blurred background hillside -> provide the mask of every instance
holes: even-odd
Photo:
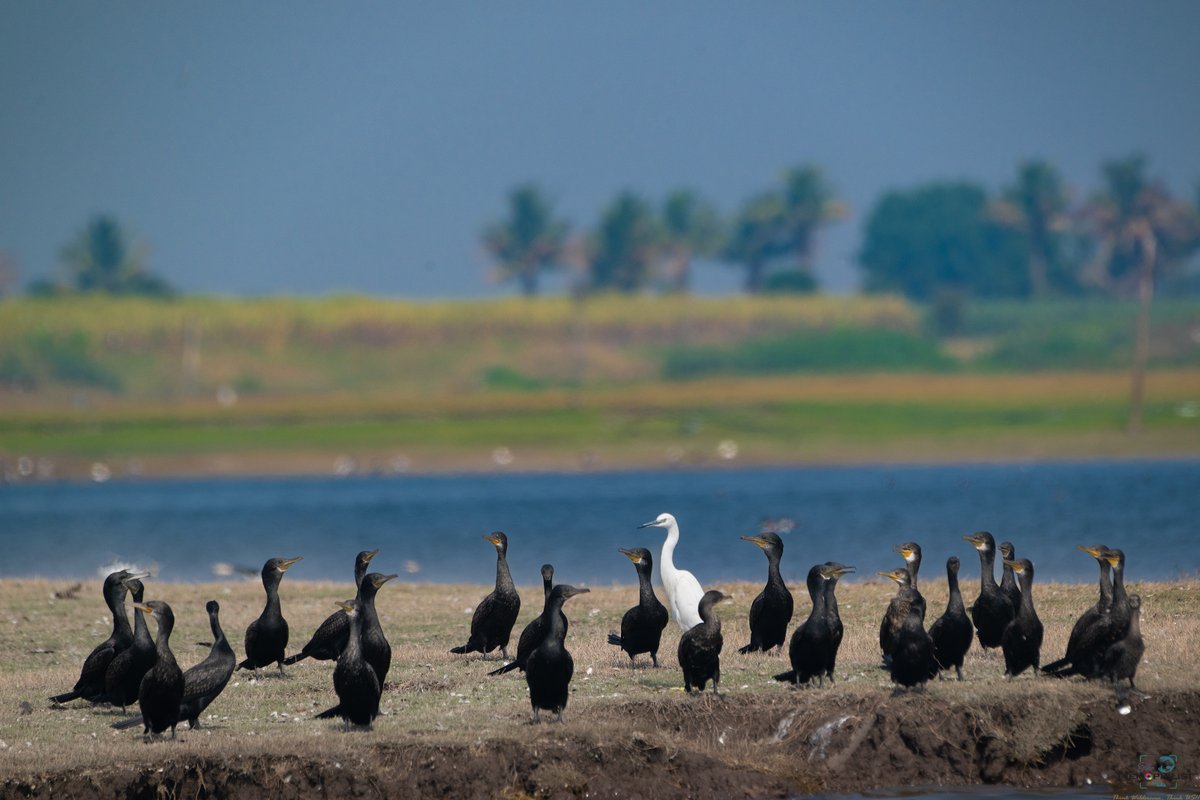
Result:
[[[134,3],[118,7],[10,5],[0,9],[0,95],[7,121],[0,157],[0,469],[9,479],[74,475],[586,468],[643,465],[1197,454],[1200,432],[1200,106],[1190,101],[1200,56],[1191,39],[1200,17],[1195,3],[1016,3],[990,6],[793,6],[742,11],[714,3],[585,9],[542,3],[513,8],[275,5],[194,9]]]

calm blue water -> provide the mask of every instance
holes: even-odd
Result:
[[[1019,556],[1033,559],[1040,580],[1094,581],[1096,564],[1074,546],[1100,542],[1126,550],[1130,581],[1200,574],[1200,461],[1110,461],[1056,464],[770,468],[733,471],[644,471],[595,474],[196,480],[2,485],[0,489],[0,576],[91,577],[114,559],[156,564],[162,580],[212,581],[214,561],[259,567],[268,556],[305,556],[288,575],[298,579],[347,579],[357,550],[383,548],[373,567],[412,580],[490,582],[494,575],[494,550],[479,537],[497,528],[510,534],[510,560],[517,583],[537,584],[539,565],[549,560],[564,583],[633,583],[634,569],[615,548],[645,545],[657,555],[664,533],[659,529],[638,530],[635,526],[668,510],[678,517],[683,537],[675,559],[708,585],[731,579],[760,579],[766,571],[762,552],[737,537],[755,532],[762,516],[790,516],[800,524],[785,539],[784,573],[790,581],[800,582],[813,562],[833,560],[856,565],[863,576],[899,565],[891,546],[910,539],[923,544],[927,575],[941,575],[946,556],[959,555],[965,582],[978,578],[978,559],[961,535],[983,528],[1015,543]]]

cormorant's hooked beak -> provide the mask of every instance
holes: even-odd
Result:
[[[147,604],[143,603],[136,603],[132,605],[136,610],[148,615],[153,615],[154,611],[152,607]]]
[[[1016,573],[1021,575],[1024,571],[1024,567],[1022,562],[1008,559],[1003,559],[1003,564],[1011,568]]]
[[[828,566],[832,575],[836,577],[840,577],[843,575],[855,572],[855,567],[850,565],[834,564]]]
[[[1103,557],[1109,563],[1111,567],[1116,568],[1120,565],[1121,557],[1115,552],[1110,550],[1104,552]]]
[[[970,542],[977,550],[983,550],[986,546],[986,541],[982,537],[978,537],[973,534],[971,535],[964,535],[962,538],[966,541]]]
[[[898,583],[903,583],[907,577],[907,572],[903,570],[896,570],[888,572],[878,572],[877,574],[881,576],[886,577]]]
[[[369,564],[374,557],[381,551],[377,548],[373,550],[365,553],[362,558],[363,563]]]
[[[481,537],[495,546],[500,546],[500,541],[499,536],[494,531]]]
[[[914,554],[914,550],[904,545],[896,545],[893,550],[902,556],[906,561],[911,559]]]
[[[767,547],[768,543],[759,534],[754,536],[741,536],[740,539],[750,542],[763,549]]]
[[[1088,546],[1080,545],[1076,548],[1095,558],[1100,558],[1107,548],[1102,545],[1090,545]]]
[[[303,559],[303,557],[295,557],[290,559],[283,559],[278,562],[277,567],[280,572],[285,572],[294,564]]]
[[[341,601],[335,601],[335,605],[344,612],[351,613],[355,610],[355,604],[354,600],[343,600]]]
[[[642,557],[638,553],[628,549],[622,548],[618,548],[619,552],[625,555],[630,561],[636,565],[643,563]]]
[[[398,577],[397,573],[389,575],[382,575],[372,579],[375,588],[378,588],[388,581]]]
[[[586,587],[565,587],[562,592],[564,599],[568,599],[577,595],[590,592],[590,589]]]

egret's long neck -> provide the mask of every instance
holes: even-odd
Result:
[[[679,533],[677,524],[673,523],[667,528],[667,535],[662,548],[660,562],[660,570],[665,580],[669,576],[676,574],[677,570],[673,562],[673,553],[679,538]]]

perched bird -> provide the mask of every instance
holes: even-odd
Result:
[[[890,665],[899,632],[904,625],[910,609],[914,609],[923,624],[925,608],[925,604],[919,593],[911,586],[912,574],[909,568],[884,572],[879,572],[878,575],[894,580],[898,585],[897,593],[890,602],[880,625],[879,642],[884,666]]]
[[[360,642],[363,658],[372,666],[382,691],[389,673],[392,653],[391,647],[383,631],[375,605],[377,592],[385,583],[397,577],[396,574],[385,575],[378,573],[368,573],[362,582],[356,602],[358,607],[360,634]]]
[[[199,718],[203,712],[224,689],[236,667],[236,656],[225,635],[219,621],[219,603],[215,600],[209,600],[206,606],[214,641],[207,658],[183,672],[184,687],[178,719],[182,721],[186,720],[191,728],[200,727]],[[111,724],[113,728],[124,729],[145,723],[141,715]]]
[[[558,721],[563,722],[563,711],[568,701],[568,689],[573,673],[573,659],[564,646],[565,631],[562,611],[563,603],[571,597],[590,590],[561,584],[553,587],[541,616],[542,621],[543,639],[530,654],[525,664],[525,678],[529,689],[533,723],[541,722],[539,712],[543,709],[556,712]]]
[[[516,669],[524,670],[527,657],[541,641],[544,635],[544,631],[542,627],[542,617],[540,613],[524,628],[518,640],[516,656],[512,661],[488,673],[490,677],[500,675]],[[544,564],[541,568],[544,590],[543,612],[549,600],[550,592],[553,586],[553,576],[554,572],[552,564]],[[568,625],[565,615],[563,614],[564,636]]]
[[[317,660],[335,660],[345,646],[349,631],[349,617],[340,610],[328,616],[320,625],[300,652],[284,659],[283,664],[290,665],[306,658]],[[357,554],[353,571],[356,589],[360,589],[371,561],[379,552],[378,548],[372,551],[362,551]]]
[[[1101,673],[1115,684],[1122,680],[1128,680],[1130,690],[1136,690],[1134,679],[1137,668],[1144,653],[1144,644],[1140,631],[1140,618],[1141,600],[1139,595],[1135,594],[1127,598],[1130,611],[1130,621],[1124,637],[1108,647],[1103,658]]]
[[[955,668],[959,681],[963,679],[962,668],[966,652],[968,651],[973,637],[973,626],[966,613],[958,581],[960,563],[958,557],[950,556],[946,565],[949,594],[946,610],[930,627],[929,632],[934,648],[934,657],[938,671]]]
[[[932,673],[934,664],[933,643],[929,635],[924,628],[920,610],[914,605],[910,604],[907,608],[906,615],[895,639],[890,666],[890,673],[893,682],[904,687],[923,686]],[[902,571],[896,571],[907,579],[907,574]]]
[[[743,540],[751,542],[762,549],[768,561],[768,578],[763,590],[752,602],[749,614],[750,642],[738,650],[739,654],[760,651],[765,652],[776,647],[782,648],[787,638],[787,628],[793,613],[793,597],[781,577],[780,562],[784,547],[782,540],[776,533],[768,531],[754,536],[741,536]]]
[[[266,594],[266,604],[259,617],[247,627],[244,643],[246,658],[238,665],[238,669],[258,669],[276,662],[281,676],[285,674],[284,669],[285,651],[289,636],[288,625],[281,612],[278,588],[285,572],[303,557],[289,559],[271,558],[265,562],[261,572],[261,578]]]
[[[1002,567],[1002,577],[1000,583],[1000,591],[1009,599],[1015,614],[1020,605],[1020,589],[1013,568],[1007,563],[1016,559],[1015,548],[1011,542],[1003,542],[999,545]]]
[[[843,636],[844,629],[840,618],[836,596],[836,585],[841,576],[855,571],[855,567],[845,565],[835,562],[825,562],[825,566],[829,568],[829,572],[825,573],[824,596],[826,616],[831,634],[830,647],[827,654],[826,675],[832,684],[835,680],[835,669],[837,656]]]
[[[508,539],[504,533],[497,531],[484,536],[496,548],[497,556],[495,589],[482,600],[473,613],[469,638],[466,644],[450,649],[451,653],[460,654],[474,652],[486,654],[499,647],[504,660],[509,661],[507,647],[512,629],[519,613],[521,601],[512,580],[506,558]]]
[[[65,703],[77,698],[95,702],[104,694],[104,682],[106,671],[113,658],[132,644],[133,634],[125,609],[125,600],[128,590],[125,579],[139,577],[125,570],[109,573],[105,579],[102,591],[105,602],[113,618],[112,634],[106,640],[94,648],[84,661],[79,677],[71,691],[50,697],[52,703]]]
[[[1012,679],[1031,666],[1036,676],[1040,659],[1040,649],[1043,638],[1043,626],[1035,611],[1032,593],[1034,566],[1028,558],[1016,561],[1006,561],[1016,574],[1020,587],[1021,601],[1016,614],[1003,633],[1001,644],[1006,666],[1005,674]]]
[[[134,636],[132,644],[112,659],[105,674],[102,701],[121,707],[124,713],[127,706],[137,701],[140,684],[144,675],[151,669],[157,657],[155,643],[151,635],[144,615],[137,612],[134,622]],[[126,577],[124,581],[135,604],[143,603],[144,586],[138,578]]]
[[[789,646],[789,657],[793,669],[774,676],[776,680],[797,685],[809,683],[814,676],[822,687],[826,673],[832,671],[832,664],[836,657],[833,632],[828,607],[828,597],[827,586],[836,581],[839,569],[853,569],[830,564],[818,564],[810,568],[806,582],[812,605],[808,618],[793,632]]]
[[[962,537],[977,549],[981,565],[981,586],[980,593],[971,608],[972,620],[981,646],[985,649],[999,647],[1004,630],[1015,615],[1015,611],[1009,599],[1001,591],[994,578],[995,540],[989,532],[981,531]]]
[[[683,674],[685,691],[690,693],[694,690],[702,693],[707,682],[711,679],[713,693],[719,697],[720,667],[720,654],[723,644],[720,621],[713,609],[714,604],[732,598],[716,590],[708,590],[701,599],[698,608],[701,622],[684,633],[678,644],[678,658]]]
[[[620,635],[610,632],[607,643],[618,646],[628,654],[632,663],[638,653],[649,653],[654,667],[658,667],[657,656],[662,633],[668,622],[669,616],[666,608],[658,599],[651,584],[652,556],[648,549],[639,547],[631,549],[617,548],[634,564],[639,583],[639,601],[637,605],[627,610],[622,618]]]
[[[704,592],[699,582],[691,572],[675,568],[673,557],[674,550],[679,540],[679,528],[675,517],[668,513],[662,513],[654,520],[640,525],[639,528],[654,527],[665,528],[668,532],[661,551],[660,564],[660,575],[671,616],[684,632],[701,623],[699,604]]]
[[[184,691],[184,677],[168,644],[174,623],[174,616],[169,605],[158,600],[134,606],[143,613],[151,615],[157,623],[156,650],[157,657],[153,665],[143,678],[139,687],[138,700],[144,727],[144,738],[148,741],[151,736],[162,733],[169,727],[174,740]]]
[[[1102,621],[1110,612],[1112,601],[1111,565],[1105,555],[1109,548],[1104,545],[1093,545],[1087,546],[1079,545],[1078,549],[1094,557],[1099,564],[1099,596],[1097,602],[1083,613],[1076,621],[1069,637],[1064,657],[1044,666],[1043,672],[1053,674],[1072,668],[1081,651],[1081,645],[1089,635],[1088,631]]]
[[[361,632],[361,607],[356,600],[346,600],[338,604],[348,618],[350,630],[346,646],[339,655],[333,674],[333,683],[339,702],[335,707],[319,714],[318,718],[341,716],[347,730],[351,724],[369,728],[379,712],[382,685],[373,668],[363,656]]]

